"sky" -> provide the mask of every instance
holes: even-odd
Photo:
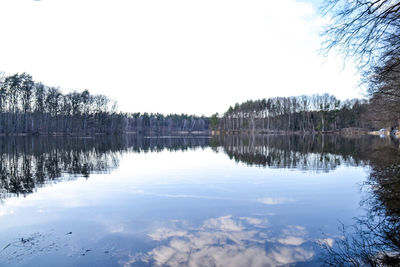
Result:
[[[26,72],[32,75],[34,80],[50,86],[60,87],[63,92],[88,90],[94,94],[103,94],[117,101],[121,112],[136,112],[186,113],[200,115],[210,115],[216,112],[222,113],[237,102],[277,96],[295,96],[304,94],[329,93],[343,99],[362,97],[362,91],[359,87],[359,75],[351,63],[344,64],[342,57],[334,53],[324,58],[319,51],[321,40],[319,33],[327,20],[319,15],[317,1],[271,0],[149,0],[142,1],[130,0],[0,0],[0,70],[8,74]]]

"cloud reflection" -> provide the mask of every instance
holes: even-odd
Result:
[[[258,218],[245,217],[235,218],[229,215],[206,220],[199,227],[183,230],[174,229],[175,227],[155,229],[149,236],[152,240],[156,241],[160,245],[145,254],[131,255],[127,261],[119,262],[124,266],[131,266],[138,263],[160,266],[277,266],[310,260],[315,255],[312,247],[306,244],[305,233],[304,227],[296,226],[290,226],[282,230],[281,236],[270,239],[265,231],[267,222]]]
[[[290,202],[294,202],[295,200],[293,198],[279,197],[267,197],[265,198],[261,198],[257,199],[257,201],[266,205],[276,205]]]

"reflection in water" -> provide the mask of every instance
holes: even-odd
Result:
[[[4,137],[0,138],[0,199],[17,195],[24,195],[34,192],[35,188],[63,180],[76,179],[76,177],[81,176],[88,178],[91,173],[104,173],[118,167],[121,152],[159,152],[165,149],[172,151],[177,150],[185,150],[196,147],[205,147],[208,143],[208,138],[147,138],[129,135],[124,137],[69,138],[57,137]]]
[[[76,179],[77,176],[89,177],[91,173],[104,173],[118,167],[120,155],[124,152],[144,153],[149,152],[159,152],[165,149],[172,151],[211,146],[218,150],[218,147],[223,147],[224,152],[232,159],[251,165],[281,168],[295,168],[303,170],[330,171],[345,163],[351,165],[357,166],[367,161],[372,148],[383,144],[388,141],[377,138],[366,137],[362,138],[344,138],[336,135],[324,136],[300,136],[296,135],[258,136],[221,136],[210,139],[206,137],[189,138],[153,137],[154,138],[132,135],[121,137],[72,138],[54,137],[0,137],[0,200],[15,195],[24,195],[34,192],[37,187],[63,180]]]
[[[230,135],[216,138],[212,141],[214,145],[221,145],[230,158],[238,162],[243,162],[251,166],[264,166],[280,168],[294,168],[304,170],[328,171],[333,170],[344,163],[350,165],[357,166],[364,163],[368,158],[369,153],[374,147],[383,145],[389,141],[370,136],[365,136],[350,138],[343,137],[338,135],[307,135],[303,136],[299,135],[252,135],[248,136]]]
[[[319,251],[314,245],[321,238],[309,233],[313,231],[312,220],[323,220],[317,217],[330,216],[323,209],[327,207],[335,209],[336,205],[319,205],[326,200],[305,188],[301,188],[308,180],[298,178],[301,172],[285,172],[287,181],[296,185],[283,184],[275,187],[278,191],[283,189],[288,194],[280,195],[273,191],[274,182],[285,180],[271,178],[273,172],[265,172],[261,169],[240,167],[253,178],[254,170],[260,171],[261,178],[252,180],[254,185],[249,182],[250,178],[212,181],[201,184],[194,173],[188,172],[189,178],[195,181],[181,180],[172,184],[153,185],[149,183],[139,190],[130,184],[133,179],[119,180],[121,185],[109,180],[106,188],[113,186],[116,194],[102,200],[92,196],[94,206],[68,206],[68,212],[76,212],[75,219],[79,225],[72,234],[68,234],[71,229],[55,232],[35,232],[7,241],[0,253],[11,262],[20,258],[24,261],[29,255],[69,249],[73,258],[86,257],[90,254],[100,253],[103,260],[106,255],[122,265],[151,265],[272,266],[293,265],[303,262],[313,265]],[[400,223],[400,157],[398,148],[391,145],[390,140],[371,137],[345,138],[338,136],[231,136],[184,138],[163,138],[128,135],[124,137],[69,138],[59,137],[0,137],[0,199],[20,195],[26,195],[47,184],[89,176],[93,173],[104,173],[118,167],[121,155],[127,153],[159,152],[166,150],[175,151],[211,147],[216,151],[222,151],[234,160],[248,165],[329,172],[342,165],[361,166],[370,165],[370,177],[364,187],[370,197],[364,200],[363,205],[369,211],[368,216],[360,218],[351,231],[346,230],[343,239],[334,239],[330,236],[321,241],[327,251],[324,260],[330,266],[350,265],[361,266],[381,263],[399,265]],[[142,229],[146,245],[136,250],[116,239],[119,245],[115,249],[107,243],[104,247],[75,247],[74,243],[79,236],[74,232],[81,228],[95,235],[102,235],[92,230],[93,222],[84,222],[80,213],[106,214],[100,221],[110,217],[110,209],[116,217],[111,227],[117,227],[118,223],[125,222],[127,226]],[[185,219],[193,208],[192,204],[199,209],[206,206],[204,217],[195,222]],[[222,167],[210,177],[217,180],[221,176],[239,170],[239,166],[229,165],[229,170]],[[160,212],[160,225],[143,228],[138,225],[141,218],[146,224]],[[333,182],[324,187],[315,187],[322,194],[329,195]],[[174,208],[178,219],[165,223]],[[144,212],[155,203],[154,215]],[[123,235],[124,231],[114,231],[109,235],[114,236]],[[14,215],[5,213],[3,218],[12,221]],[[65,212],[56,203],[53,212]],[[293,223],[291,213],[299,217],[299,223]],[[311,215],[309,221],[302,220],[305,214]],[[187,174],[173,172],[172,176],[183,176]],[[306,174],[324,177],[325,173]],[[23,200],[30,200],[35,206],[35,199],[29,197]],[[133,240],[128,235],[126,244]],[[83,194],[91,193],[82,188]],[[104,192],[100,185],[100,196]],[[21,200],[21,198],[12,198],[8,200]],[[93,182],[84,186],[94,186]],[[179,208],[183,208],[181,218]],[[161,213],[164,208],[168,214]],[[329,201],[336,200],[334,195]],[[133,217],[128,219],[132,210]],[[316,183],[323,179],[314,179]]]
[[[288,226],[281,230],[280,234],[275,237],[270,237],[267,232],[268,222],[259,218],[249,217],[243,217],[235,218],[229,215],[206,220],[198,227],[189,228],[179,223],[169,228],[159,228],[149,234],[150,239],[165,244],[157,247],[145,254],[131,255],[127,261],[122,262],[124,266],[130,266],[137,263],[161,266],[279,266],[307,261],[314,256],[313,245],[305,239],[306,233],[304,228],[300,226]]]
[[[343,226],[343,238],[338,240],[336,245],[323,243],[326,253],[324,258],[326,265],[333,266],[400,266],[400,152],[398,148],[394,146],[384,146],[373,151],[370,156],[370,164],[371,172],[368,180],[363,187],[368,192],[368,197],[362,202],[362,206],[367,210],[367,215],[357,219],[356,224],[349,227]]]

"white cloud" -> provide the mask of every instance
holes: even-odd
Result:
[[[180,112],[210,114],[215,111],[223,112],[231,104],[251,98],[259,98],[280,95],[295,95],[329,91],[343,98],[358,96],[357,79],[352,66],[342,72],[342,61],[333,57],[325,60],[318,55],[319,41],[318,32],[322,21],[310,4],[292,0],[270,1],[253,0],[249,1],[214,0],[196,1],[178,0],[164,1],[160,0],[148,1],[88,1],[67,0],[51,1],[23,1],[3,0],[0,4],[0,23],[2,27],[2,41],[0,45],[0,69],[9,72],[29,72],[38,80],[67,89],[89,89],[93,92],[106,94],[116,99],[120,104],[120,108],[127,111]]]

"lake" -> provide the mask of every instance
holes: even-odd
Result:
[[[342,227],[352,226],[366,218],[368,223],[379,217],[386,218],[389,208],[392,216],[398,216],[398,202],[385,202],[379,194],[386,186],[380,182],[383,175],[400,177],[397,169],[388,174],[386,166],[398,166],[398,144],[392,140],[369,136],[348,138],[337,136],[274,136],[164,137],[128,135],[121,137],[73,138],[59,137],[0,137],[0,266],[314,266],[318,266],[328,259],[334,260],[335,254],[330,248],[340,245],[346,235],[357,236],[357,226],[342,232]],[[390,187],[392,195],[399,192],[397,187]],[[384,210],[379,214],[373,213],[377,206]]]

